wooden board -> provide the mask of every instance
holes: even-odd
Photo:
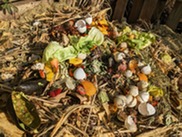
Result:
[[[130,15],[129,14],[128,22],[131,23],[137,22],[139,16],[143,5],[144,0],[134,0]]]
[[[112,19],[114,20],[118,20],[120,23],[124,15],[125,11],[128,1],[129,0],[117,0],[116,5],[114,12],[114,14]]]
[[[156,23],[156,22],[160,23],[160,18],[163,11],[165,7],[166,1],[168,0],[158,0],[155,10],[152,16],[152,20],[151,18],[152,23]]]
[[[150,22],[152,16],[156,7],[158,0],[145,0],[140,14],[139,19],[146,20],[144,21]]]
[[[5,15],[1,10],[0,13],[0,20],[7,20],[14,19],[14,18],[19,16],[25,12],[31,9],[32,9],[39,4],[40,4],[41,1],[39,0],[40,1],[34,0],[22,0],[24,1],[13,2],[12,4],[18,8],[18,12],[13,15],[7,14]]]
[[[171,28],[174,30],[175,30],[180,20],[181,18],[182,20],[182,0],[177,0],[171,13],[170,14],[166,24]]]

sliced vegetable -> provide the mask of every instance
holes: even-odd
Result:
[[[82,82],[81,80],[81,85],[84,87],[86,95],[91,96],[92,96],[96,93],[96,89],[95,85],[91,82],[87,80],[83,80]]]
[[[155,97],[162,97],[164,94],[163,90],[160,88],[156,86],[152,85],[150,87],[149,85],[149,90],[148,91],[150,94],[151,95]]]
[[[50,63],[53,70],[53,72],[58,72],[59,66],[59,62],[57,58],[55,58],[51,60]]]
[[[75,65],[73,66],[77,66],[81,64],[82,64],[83,60],[79,58],[71,58],[73,59],[69,59],[69,63]]]

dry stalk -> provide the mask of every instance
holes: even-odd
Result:
[[[62,116],[55,126],[53,130],[50,135],[50,137],[54,137],[55,136],[57,132],[64,123],[69,116],[76,110],[79,109],[88,108],[92,108],[95,106],[91,105],[74,105],[69,107],[68,107],[66,111]]]

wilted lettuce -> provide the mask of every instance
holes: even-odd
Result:
[[[74,48],[72,46],[64,47],[60,46],[58,42],[53,41],[52,43],[51,41],[45,49],[43,53],[43,62],[45,62],[49,61],[54,58],[57,58],[59,61],[60,62],[64,61],[68,59],[73,58],[77,56],[77,53],[76,53]]]
[[[45,49],[43,55],[43,62],[45,62],[49,61],[54,58],[57,58],[59,61],[60,62],[64,61],[68,59],[76,57],[79,53],[90,53],[90,49],[97,45],[97,46],[102,44],[104,40],[104,36],[97,28],[93,27],[92,28],[89,32],[87,36],[84,37],[70,36],[70,45],[66,46],[68,47],[64,47],[60,45],[59,44],[59,43],[54,41],[49,43],[47,47]]]
[[[146,48],[146,47],[151,45],[155,40],[155,36],[151,33],[147,32],[143,32],[134,30],[132,30],[128,27],[126,27],[122,32],[121,36],[118,37],[118,41],[119,43],[123,42],[127,42],[130,47],[137,49],[142,49]],[[134,38],[131,37],[133,34]]]

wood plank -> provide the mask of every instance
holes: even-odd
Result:
[[[14,14],[17,16],[19,16],[25,12],[29,10],[34,8],[36,6],[42,2],[39,0],[40,1],[34,0],[22,0],[17,2],[11,3],[18,8],[18,12]],[[0,13],[0,20],[10,20],[15,18],[15,16],[13,15],[7,14],[5,15],[1,10]]]
[[[112,19],[114,20],[118,20],[120,23],[124,15],[125,11],[128,1],[129,0],[117,0],[116,5],[114,12],[114,14]]]
[[[144,0],[134,0],[133,3],[133,4],[130,15],[129,16],[128,21],[129,23],[133,23],[137,22],[137,20],[140,14],[143,4]]]
[[[169,16],[169,18],[168,18],[166,23],[171,29],[175,30],[179,22],[182,17],[182,0],[177,0],[172,11]]]
[[[155,10],[152,16],[151,22],[154,23],[160,23],[160,18],[163,11],[165,7],[166,1],[168,0],[158,0]]]
[[[140,14],[139,19],[146,20],[144,21],[150,22],[152,16],[156,7],[158,0],[145,0]]]

